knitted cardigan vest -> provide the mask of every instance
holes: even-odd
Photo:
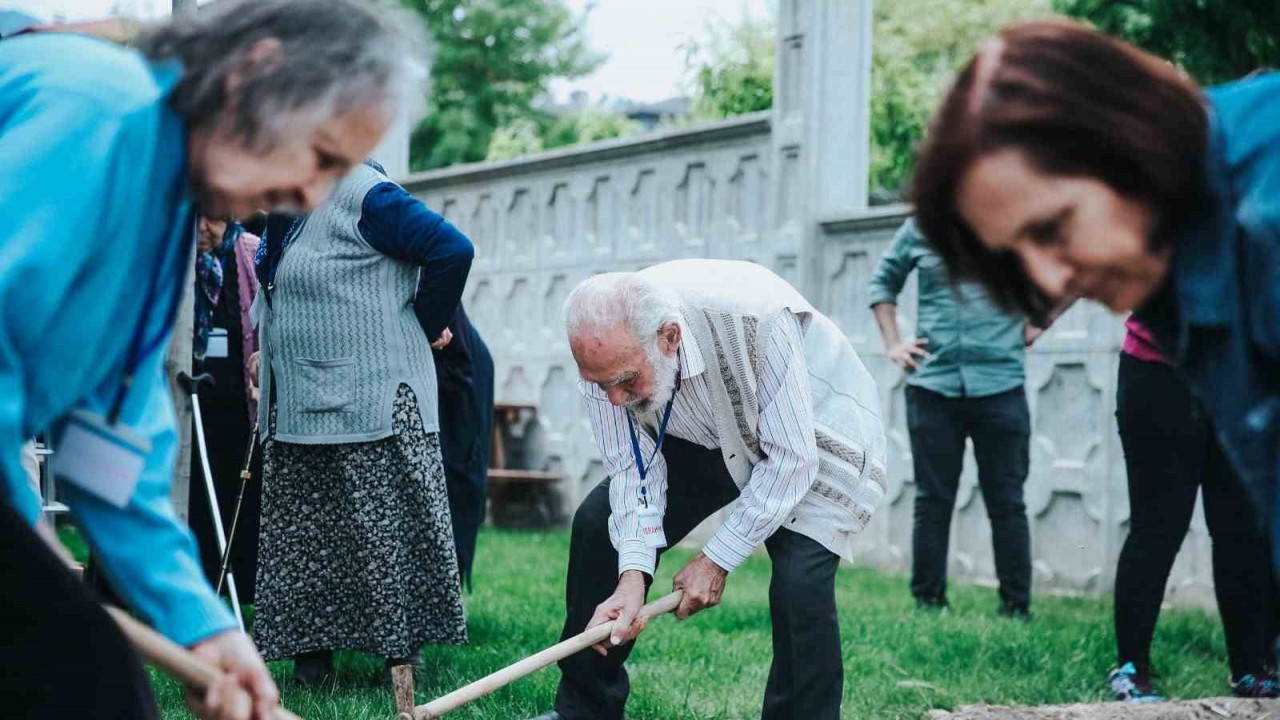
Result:
[[[370,246],[357,228],[367,192],[388,178],[367,165],[358,165],[335,189],[331,197],[307,218],[281,258],[270,293],[271,303],[260,303],[261,373],[262,398],[271,397],[271,381],[275,379],[275,439],[289,443],[324,444],[368,442],[391,436],[393,404],[399,384],[406,384],[414,390],[426,432],[438,431],[436,377],[429,343],[412,307],[419,277],[419,266],[384,255]],[[264,435],[268,427],[268,409],[264,401],[259,416]]]
[[[748,262],[709,260],[680,260],[653,266],[638,273],[658,287],[673,294],[705,360],[722,454],[729,472],[740,489],[748,482],[755,464],[763,460],[759,440],[759,377],[763,363],[763,348],[778,318],[787,310],[798,317],[804,334],[804,355],[810,382],[819,468],[815,483],[781,526],[811,538],[847,561],[853,558],[853,536],[866,526],[886,491],[886,444],[876,384],[840,328],[813,308],[792,286],[764,267]]]

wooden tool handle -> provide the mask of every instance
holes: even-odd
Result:
[[[107,611],[133,646],[147,660],[195,690],[205,691],[223,675],[221,670],[189,650],[167,639],[118,608],[106,606]],[[297,716],[281,707],[276,707],[275,720],[302,720]]]
[[[431,702],[414,708],[414,720],[432,720],[499,689],[523,677],[585,649],[609,639],[615,623],[605,623],[592,628],[480,679]],[[679,606],[684,591],[678,590],[642,607],[639,616],[648,619],[672,612]]]

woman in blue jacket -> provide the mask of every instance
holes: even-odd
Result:
[[[176,434],[163,363],[191,252],[195,204],[210,215],[242,215],[267,206],[315,207],[333,184],[375,146],[411,86],[398,18],[388,19],[356,0],[255,0],[223,3],[145,31],[135,52],[86,36],[0,27],[0,261],[0,564],[0,615],[14,622],[0,645],[0,694],[8,717],[154,718],[155,710],[143,670],[107,617],[32,531],[42,507],[18,463],[23,440],[45,430],[53,438],[60,491],[117,592],[165,636],[224,666],[229,679],[191,702],[198,715],[211,718],[266,718],[278,694],[257,652],[202,576],[190,535],[176,517],[169,499]]]
[[[1280,506],[1275,503],[1280,477],[1280,73],[1264,73],[1204,92],[1169,63],[1100,33],[1066,21],[1039,21],[1011,26],[986,42],[949,90],[921,147],[912,192],[920,227],[952,269],[979,279],[1005,304],[1042,317],[1056,302],[1073,295],[1095,299],[1117,312],[1129,312],[1150,331],[1160,350],[1185,377],[1212,422],[1217,439],[1270,533],[1272,556],[1254,558],[1261,574],[1280,557]]]

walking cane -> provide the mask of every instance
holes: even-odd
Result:
[[[393,684],[397,709],[397,720],[433,720],[489,694],[543,668],[608,639],[613,631],[613,622],[599,625],[517,662],[424,705],[413,706],[413,665],[400,665],[392,668]],[[679,606],[684,591],[678,590],[642,607],[638,616],[647,620],[672,612]]]
[[[210,467],[198,393],[200,386],[206,383],[213,385],[214,379],[206,373],[193,377],[184,372],[178,372],[177,382],[190,394],[194,416],[195,433],[201,462],[201,466],[220,554],[225,557],[227,552],[227,541],[221,519],[220,508]],[[229,573],[226,578],[233,611],[241,630],[246,629],[241,611],[234,574]]]
[[[227,539],[226,547],[223,551],[219,576],[216,586],[216,590],[220,595],[224,581],[227,579],[231,551],[235,537],[247,483],[251,476],[251,467],[255,449],[259,439],[259,426],[256,420],[247,448],[243,467],[240,474],[240,484],[231,526]]]
[[[103,606],[121,631],[142,657],[194,690],[200,692],[206,692],[210,686],[221,678],[223,672],[205,659],[167,639],[118,608]],[[275,707],[274,720],[302,720],[282,707]]]

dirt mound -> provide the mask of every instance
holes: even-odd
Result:
[[[964,706],[954,711],[933,710],[929,714],[930,720],[1221,720],[1225,718],[1235,720],[1280,720],[1280,700],[1248,700],[1232,698],[1210,698],[1193,701],[1171,702],[1142,705],[1130,705],[1115,703],[1025,707],[1007,707],[980,705]]]

